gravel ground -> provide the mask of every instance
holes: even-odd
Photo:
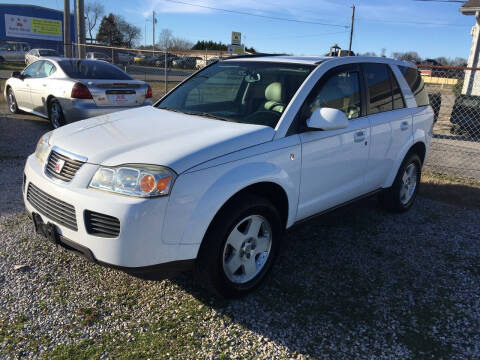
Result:
[[[188,273],[172,280],[156,281],[141,280],[113,270],[100,267],[49,243],[36,235],[21,202],[20,183],[6,180],[6,176],[21,176],[25,154],[32,152],[39,135],[48,128],[47,124],[25,120],[0,118],[0,177],[2,193],[0,218],[0,359],[21,358],[241,358],[412,359],[480,359],[480,255],[479,210],[467,210],[420,197],[412,209],[407,214],[393,215],[378,209],[375,199],[369,199],[329,214],[290,230],[284,237],[284,249],[264,287],[244,300],[226,302],[213,298],[192,281]],[[12,121],[24,130],[22,136],[14,136]]]

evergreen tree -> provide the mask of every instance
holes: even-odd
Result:
[[[96,38],[99,43],[106,44],[110,46],[122,46],[124,42],[123,40],[123,36],[120,30],[119,31],[118,23],[114,15],[111,12],[108,16],[104,16],[101,22]]]

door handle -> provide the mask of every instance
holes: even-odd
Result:
[[[354,141],[357,142],[363,142],[365,140],[366,136],[366,132],[364,131],[356,131],[354,135]]]
[[[403,131],[408,130],[409,126],[409,123],[407,121],[403,121],[401,124],[400,129]]]

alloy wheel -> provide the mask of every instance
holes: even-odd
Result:
[[[60,107],[57,102],[53,102],[51,106],[50,113],[50,118],[53,128],[57,128],[60,127],[61,110]]]
[[[7,97],[8,105],[10,112],[14,113],[17,111],[17,107],[14,94],[12,89],[9,89],[8,92]]]
[[[414,195],[417,184],[417,180],[418,172],[416,165],[414,163],[410,163],[407,167],[402,177],[402,183],[400,189],[400,200],[403,205],[405,205],[411,200]]]
[[[223,268],[225,276],[232,282],[236,284],[243,284],[255,278],[264,268],[270,254],[272,246],[272,232],[270,222],[262,216],[258,215],[252,215],[243,219],[233,228],[228,237],[224,246],[223,255]]]

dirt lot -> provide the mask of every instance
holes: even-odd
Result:
[[[21,176],[26,155],[33,152],[37,138],[49,128],[49,124],[33,116],[0,116],[0,188],[2,192],[0,204],[0,358],[93,358],[155,359],[160,358],[342,358],[389,359],[396,358],[475,359],[480,357],[480,239],[479,230],[480,208],[480,186],[475,182],[462,182],[446,177],[427,176],[423,184],[422,195],[409,213],[398,215],[389,214],[379,209],[375,199],[369,199],[317,219],[289,231],[284,238],[284,250],[264,287],[245,299],[228,303],[213,298],[192,281],[188,274],[164,281],[144,281],[113,270],[100,267],[54,246],[34,234],[33,226],[24,213],[21,195]]]

